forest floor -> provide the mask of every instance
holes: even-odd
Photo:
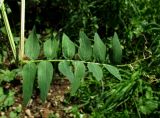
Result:
[[[69,111],[71,107],[72,106],[65,106],[65,93],[66,95],[69,91],[69,81],[66,79],[62,79],[58,76],[56,76],[56,77],[52,83],[51,86],[50,90],[49,90],[47,99],[44,104],[40,99],[39,94],[39,90],[38,88],[34,89],[33,95],[32,98],[28,104],[27,107],[23,107],[22,102],[23,104],[22,93],[22,84],[20,84],[21,79],[19,78],[15,79],[13,84],[11,83],[10,83],[7,85],[5,85],[6,88],[15,91],[15,102],[13,106],[8,108],[5,112],[0,112],[0,116],[4,115],[9,117],[9,113],[19,106],[21,106],[23,110],[19,113],[19,117],[22,118],[72,118],[72,114],[68,114],[67,111]]]

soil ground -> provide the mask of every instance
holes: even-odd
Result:
[[[70,88],[69,87],[69,82],[67,79],[63,79],[58,76],[56,76],[56,77],[52,83],[48,95],[47,99],[44,104],[40,99],[39,94],[39,90],[38,88],[34,90],[32,98],[29,102],[27,106],[26,107],[22,107],[22,111],[20,114],[20,118],[47,118],[52,114],[53,114],[57,117],[55,118],[72,118],[72,115],[66,113],[66,110],[70,108],[70,106],[65,106],[64,103],[65,94],[67,94],[68,93]],[[15,81],[19,81],[17,85],[15,84],[13,85],[9,83],[8,88],[9,89],[11,89],[15,91],[15,102],[13,106],[8,108],[5,112],[1,113],[0,115],[4,114],[7,116],[9,115],[10,111],[12,111],[18,106],[22,106],[23,101],[22,96],[22,85],[20,81],[22,80],[18,79]],[[5,86],[6,88],[6,85]]]

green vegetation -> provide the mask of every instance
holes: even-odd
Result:
[[[0,26],[0,42],[1,40],[0,49],[0,113],[1,117],[9,117],[14,118],[28,116],[38,116],[29,112],[28,109],[34,113],[33,109],[40,104],[43,105],[51,103],[46,107],[40,109],[45,111],[38,117],[45,117],[54,118],[58,117],[93,118],[104,118],[108,117],[129,118],[142,118],[159,117],[160,113],[160,91],[160,81],[159,77],[160,69],[159,65],[160,43],[159,35],[160,25],[160,19],[159,15],[160,11],[160,0],[118,0],[114,1],[106,0],[77,0],[79,1],[71,0],[62,1],[58,0],[41,0],[26,1],[26,30],[25,28],[26,39],[24,43],[19,38],[20,30],[19,28],[20,20],[12,16],[19,12],[16,7],[20,7],[18,1],[11,2],[10,0],[6,0],[5,4],[0,3],[1,9]],[[69,91],[65,92],[63,88],[56,91],[64,92],[60,97],[65,99],[55,103],[59,105],[63,103],[63,113],[59,113],[53,110],[54,106],[50,99],[56,96],[51,92],[58,82],[58,78],[69,83],[68,87]],[[17,107],[15,98],[20,100]],[[22,59],[17,58],[24,54]],[[20,45],[22,50],[18,52]],[[30,107],[33,102],[35,106]],[[8,13],[9,9],[12,12]],[[15,86],[18,90],[14,89]],[[8,14],[6,16],[6,10]]]

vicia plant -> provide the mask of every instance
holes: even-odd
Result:
[[[83,79],[86,77],[87,73],[90,73],[97,81],[101,81],[104,75],[104,70],[105,70],[109,71],[112,75],[120,81],[122,80],[118,69],[114,66],[105,63],[107,62],[106,58],[107,50],[106,46],[100,38],[98,34],[96,32],[93,40],[93,44],[91,41],[83,31],[80,32],[79,37],[79,43],[78,47],[74,42],[73,43],[67,35],[63,33],[62,37],[62,41],[58,40],[53,36],[45,41],[43,44],[43,48],[41,51],[41,47],[36,33],[35,26],[25,42],[25,56],[27,56],[28,60],[24,60],[25,65],[23,66],[23,70],[22,74],[23,78],[23,93],[24,103],[26,106],[32,95],[33,87],[36,77],[38,80],[38,84],[40,91],[40,97],[43,102],[45,101],[50,87],[50,85],[54,76],[55,70],[54,68],[56,68],[54,63],[58,64],[58,68],[59,72],[63,74],[70,82],[71,86],[71,95],[74,95],[78,88],[80,87],[81,81]],[[122,51],[118,37],[119,36],[115,33],[112,39],[112,57],[113,61],[117,64],[121,62],[122,52]],[[40,54],[42,51],[46,59],[42,60],[38,60],[38,58]]]
[[[36,32],[35,27],[34,27],[28,38],[25,43],[25,54],[28,58],[28,60],[20,59],[20,63],[24,64],[22,72],[23,82],[23,94],[24,104],[26,106],[32,95],[33,90],[33,86],[36,78],[38,79],[38,84],[40,91],[40,97],[43,102],[46,100],[47,94],[49,90],[55,71],[53,64],[58,62],[58,70],[70,81],[71,87],[71,95],[74,95],[77,90],[80,86],[81,80],[86,77],[87,73],[90,73],[97,81],[101,81],[104,75],[103,70],[105,69],[108,71],[120,81],[121,81],[121,77],[118,69],[114,66],[107,64],[106,56],[107,50],[106,45],[102,41],[97,33],[95,33],[93,42],[90,40],[83,31],[80,32],[79,39],[79,46],[72,42],[69,37],[65,34],[62,35],[62,41],[58,40],[53,36],[47,40],[43,44],[43,52],[46,59],[42,60],[38,60],[39,55],[42,50]],[[15,45],[13,37],[5,10],[5,6],[3,2],[5,0],[0,0],[0,10],[1,10],[4,22],[9,39],[12,51],[15,59],[17,59],[17,54]],[[112,41],[112,61],[116,64],[120,64],[122,56],[122,51],[118,36],[115,32]],[[21,50],[19,55],[23,54],[23,41],[21,38]],[[59,56],[59,51],[63,51],[61,53]],[[78,59],[74,58],[78,55]],[[22,26],[25,24],[22,22]]]

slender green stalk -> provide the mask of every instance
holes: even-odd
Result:
[[[6,29],[9,39],[9,40],[13,54],[15,59],[16,59],[16,49],[13,37],[9,23],[7,15],[5,9],[4,3],[2,3],[1,9],[4,22]]]
[[[20,47],[19,56],[21,57],[19,57],[22,62],[24,55],[24,46],[25,32],[25,0],[21,0],[21,38]]]
[[[92,62],[88,62],[79,60],[75,60],[61,59],[57,59],[53,60],[23,60],[22,64],[23,63],[28,63],[29,62],[38,63],[43,61],[56,62],[68,61],[69,62],[80,61],[87,64],[90,63],[94,63]],[[119,65],[115,65],[118,67],[129,67],[137,63],[139,63],[148,59],[152,57],[153,56],[149,56],[149,57],[144,58],[146,59],[141,59],[137,61],[127,64]],[[93,62],[96,64],[101,65],[106,65],[106,63],[97,63]]]
[[[0,9],[1,7],[4,2],[4,0],[1,0],[0,3]]]
[[[85,63],[92,63],[94,62],[89,62],[77,60],[73,60],[61,59],[57,59],[53,60],[23,60],[23,63],[33,62],[34,63],[38,63],[43,61],[56,62],[68,61],[69,62],[79,61]],[[95,64],[102,65],[104,64],[99,63],[95,63]]]

